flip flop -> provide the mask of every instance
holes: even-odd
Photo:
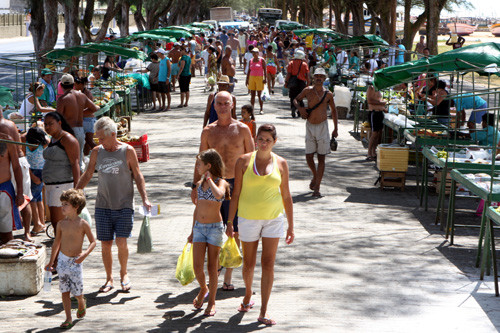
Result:
[[[209,293],[210,292],[207,292],[204,297],[200,304],[199,305],[197,301],[197,297],[193,300],[193,304],[194,308],[198,310],[202,308],[204,300],[208,297]]]
[[[316,191],[314,193],[313,191],[312,197],[319,198],[321,198],[322,197],[320,192]]]
[[[227,291],[234,291],[234,285],[232,284],[227,284],[225,281],[223,284],[222,290]]]
[[[42,233],[45,233],[46,231],[46,229],[44,229],[40,231],[31,231],[30,234],[32,236],[36,236]]]
[[[219,277],[222,270],[224,267],[222,266],[218,269],[217,273]]]
[[[238,309],[239,312],[249,312],[250,309],[252,309],[255,303],[254,301],[251,301],[247,304],[241,303],[239,308]]]
[[[112,290],[113,288],[114,290],[114,286],[112,285],[106,284],[104,285],[99,288],[99,292],[104,293],[106,293]]]
[[[81,319],[85,317],[86,313],[86,309],[87,307],[85,303],[85,306],[83,310],[77,310],[77,315],[76,315],[78,319]]]
[[[263,317],[259,317],[258,320],[258,322],[265,324],[267,326],[277,325],[275,324],[277,323],[273,320],[269,318]]]
[[[74,325],[74,323],[72,322],[67,321],[63,322],[60,326],[60,328],[65,329],[69,329],[73,327]]]
[[[132,284],[131,286],[131,282],[130,280],[126,283],[121,282],[122,290],[122,291],[126,292],[130,291]]]

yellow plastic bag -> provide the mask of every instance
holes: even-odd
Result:
[[[234,238],[230,237],[224,244],[221,249],[219,259],[219,264],[224,267],[229,268],[236,268],[242,266],[242,257],[239,249]]]
[[[189,243],[185,244],[183,251],[178,258],[176,270],[176,277],[179,282],[184,286],[189,284],[195,279],[195,275],[193,265],[193,252],[192,247],[188,250]]]

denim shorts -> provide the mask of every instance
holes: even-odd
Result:
[[[95,218],[97,238],[100,241],[109,241],[114,240],[115,237],[127,238],[131,237],[132,227],[133,229],[134,212],[131,208],[126,208],[118,210],[105,209],[95,207]]]
[[[84,117],[83,120],[83,124],[84,132],[87,133],[94,133],[94,126],[96,122],[96,117]]]
[[[33,182],[31,182],[31,193],[33,197],[31,201],[32,202],[38,202],[42,201],[42,192],[44,185],[42,181],[39,185],[38,183],[38,185]],[[42,169],[30,169],[33,174],[41,180],[42,180]]]
[[[193,242],[199,242],[208,243],[215,246],[221,247],[223,238],[223,222],[209,223],[200,223],[196,220],[193,229]]]

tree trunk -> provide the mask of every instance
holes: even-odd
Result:
[[[105,39],[106,35],[109,25],[112,20],[116,15],[120,9],[120,0],[116,1],[117,0],[108,0],[108,6],[102,22],[98,33],[95,38],[95,42],[101,42]]]
[[[44,5],[44,1],[31,0],[29,4],[32,13],[31,18],[31,23],[29,29],[33,37],[33,42],[35,53],[38,53],[42,44],[45,27]]]
[[[329,24],[328,26],[331,30],[333,27],[333,7],[332,0],[329,0]]]
[[[363,12],[363,2],[361,1],[352,1],[349,7],[352,13],[353,19],[353,35],[357,36],[362,35],[365,33],[364,21]]]
[[[92,36],[90,31],[92,22],[95,4],[95,0],[88,0],[87,3],[82,21],[81,21],[79,26],[81,35],[84,43],[87,43],[92,42]]]
[[[413,43],[415,36],[424,22],[427,16],[426,10],[422,14],[418,16],[416,21],[413,23],[411,23],[410,18],[410,13],[412,5],[412,0],[405,0],[404,27],[404,33],[403,44],[408,51],[413,50]],[[405,55],[405,61],[411,60],[411,55]]]
[[[119,23],[120,37],[124,37],[129,35],[129,15],[130,5],[129,1],[123,1],[122,5],[121,6],[121,15],[119,15],[120,19]]]
[[[390,3],[390,24],[389,39],[388,41],[391,45],[395,44],[396,40],[396,27],[397,13],[396,15],[397,0],[392,0]]]
[[[287,14],[286,15],[287,11],[287,0],[282,0],[282,19],[285,20],[286,20]]]
[[[78,32],[79,20],[79,15],[78,11],[79,7],[79,0],[69,0],[67,1],[62,1],[65,23],[65,31],[64,35],[65,45],[66,48],[76,46],[81,44],[81,40],[80,36]]]
[[[57,42],[58,34],[58,10],[57,12],[58,5],[57,0],[43,0],[45,13],[45,27],[42,41],[39,47],[39,51],[42,53],[45,53],[53,49]]]
[[[335,23],[336,31],[343,34],[347,34],[347,28],[342,18],[342,14],[345,8],[343,4],[340,1],[336,0],[337,1],[331,0],[333,5],[333,9],[335,18]],[[349,20],[349,16],[347,12],[345,17],[348,23]]]
[[[447,0],[424,0],[425,6],[427,13],[427,46],[430,50],[430,54],[438,54],[438,35],[440,19],[440,14]]]

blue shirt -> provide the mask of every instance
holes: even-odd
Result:
[[[473,139],[477,140],[478,141],[480,145],[486,146],[490,146],[497,145],[500,140],[500,131],[496,131],[494,127],[492,126],[488,126],[485,130],[481,131],[477,131],[471,135]],[[496,135],[497,141],[494,145],[494,141],[495,131],[497,132]]]
[[[402,52],[406,50],[406,49],[403,44],[399,44],[398,47],[401,50],[397,52],[397,55],[395,61],[396,64],[400,64],[404,63],[404,54],[406,53]]]
[[[351,57],[349,61],[351,65],[355,65],[351,68],[354,70],[359,71],[359,58],[355,56]]]
[[[229,38],[227,34],[221,34],[220,37],[220,39],[224,46],[225,47],[227,43],[228,39]]]
[[[160,60],[159,70],[158,79],[159,82],[166,82],[167,80],[168,69],[167,64],[168,59],[166,56],[164,59]],[[169,80],[171,79],[169,78],[168,78]]]
[[[183,70],[180,74],[180,76],[191,76],[190,68],[191,66],[191,58],[187,55],[183,55],[180,60],[179,63],[179,65],[181,61],[185,61],[184,68],[183,66]]]
[[[473,94],[469,93],[467,94],[463,94],[454,98],[454,100],[457,111],[461,111],[467,109],[472,109],[485,108],[487,107],[487,103],[485,100],[478,96],[474,96]]]

